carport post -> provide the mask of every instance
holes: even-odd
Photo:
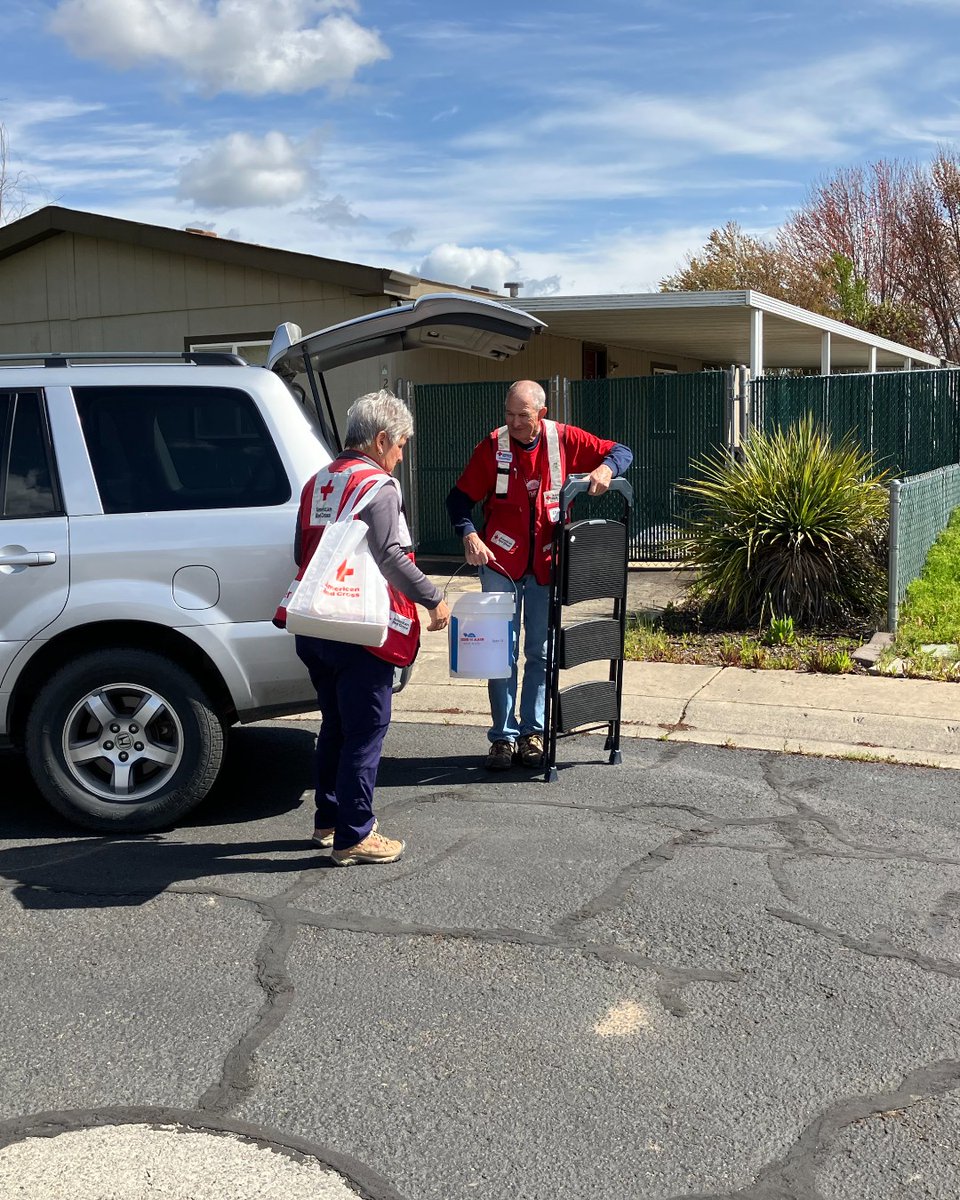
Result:
[[[831,374],[831,333],[828,331],[823,331],[821,338],[821,375],[826,376]]]
[[[763,310],[752,308],[750,312],[750,362],[751,380],[757,380],[762,376],[764,367],[763,360]]]
[[[868,372],[874,375],[877,371],[877,348],[875,345],[871,345],[868,350]]]

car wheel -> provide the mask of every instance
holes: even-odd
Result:
[[[202,687],[192,675],[159,654],[133,649],[116,648],[85,655],[63,668],[43,687],[31,709],[26,730],[27,757],[33,779],[49,804],[72,822],[97,830],[141,832],[168,825],[203,799],[216,779],[224,753],[224,727]]]

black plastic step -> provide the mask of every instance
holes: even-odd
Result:
[[[621,632],[620,620],[616,618],[600,618],[564,627],[559,631],[558,662],[561,669],[567,669],[589,661],[619,659],[622,655]]]
[[[583,724],[596,724],[618,720],[616,684],[612,681],[594,681],[573,685],[559,691],[557,698],[557,729],[565,734]]]
[[[621,522],[596,519],[575,522],[564,530],[562,552],[563,576],[560,599],[562,604],[569,605],[593,599],[625,599],[626,589],[627,525]]]

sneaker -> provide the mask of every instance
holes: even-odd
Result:
[[[518,743],[518,757],[521,764],[529,768],[536,768],[543,764],[544,744],[542,735],[535,733],[521,736]]]
[[[506,740],[497,740],[492,743],[485,761],[486,768],[490,770],[506,770],[512,768],[516,747],[514,742]]]
[[[388,838],[372,831],[358,845],[345,849],[332,851],[332,859],[336,866],[345,866],[361,864],[385,864],[395,862],[402,854],[406,846],[402,840]]]
[[[333,846],[335,830],[333,827],[327,828],[315,827],[311,840],[316,845],[323,848],[329,848]],[[370,833],[376,832],[378,827],[378,821],[375,819],[370,831]]]

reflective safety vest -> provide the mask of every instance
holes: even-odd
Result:
[[[484,505],[484,541],[492,549],[500,566],[515,580],[531,571],[542,585],[550,582],[554,527],[560,516],[559,497],[565,476],[566,460],[563,439],[564,425],[550,420],[541,420],[541,484],[534,495],[528,491],[526,479],[519,470],[507,427],[501,427],[490,434],[496,461],[496,480],[494,489]],[[544,451],[546,456],[546,480],[542,466]]]
[[[300,566],[297,574],[276,612],[272,623],[281,627],[286,625],[286,604],[304,573],[321,540],[325,528],[338,520],[341,514],[361,498],[377,480],[387,479],[386,485],[400,490],[398,481],[366,458],[338,458],[317,473],[305,486],[301,495],[299,515],[300,545]],[[387,638],[380,647],[363,647],[373,655],[396,665],[405,666],[414,662],[420,643],[420,622],[415,603],[387,581],[390,610]],[[409,529],[402,508],[399,517],[399,540],[413,560]]]

